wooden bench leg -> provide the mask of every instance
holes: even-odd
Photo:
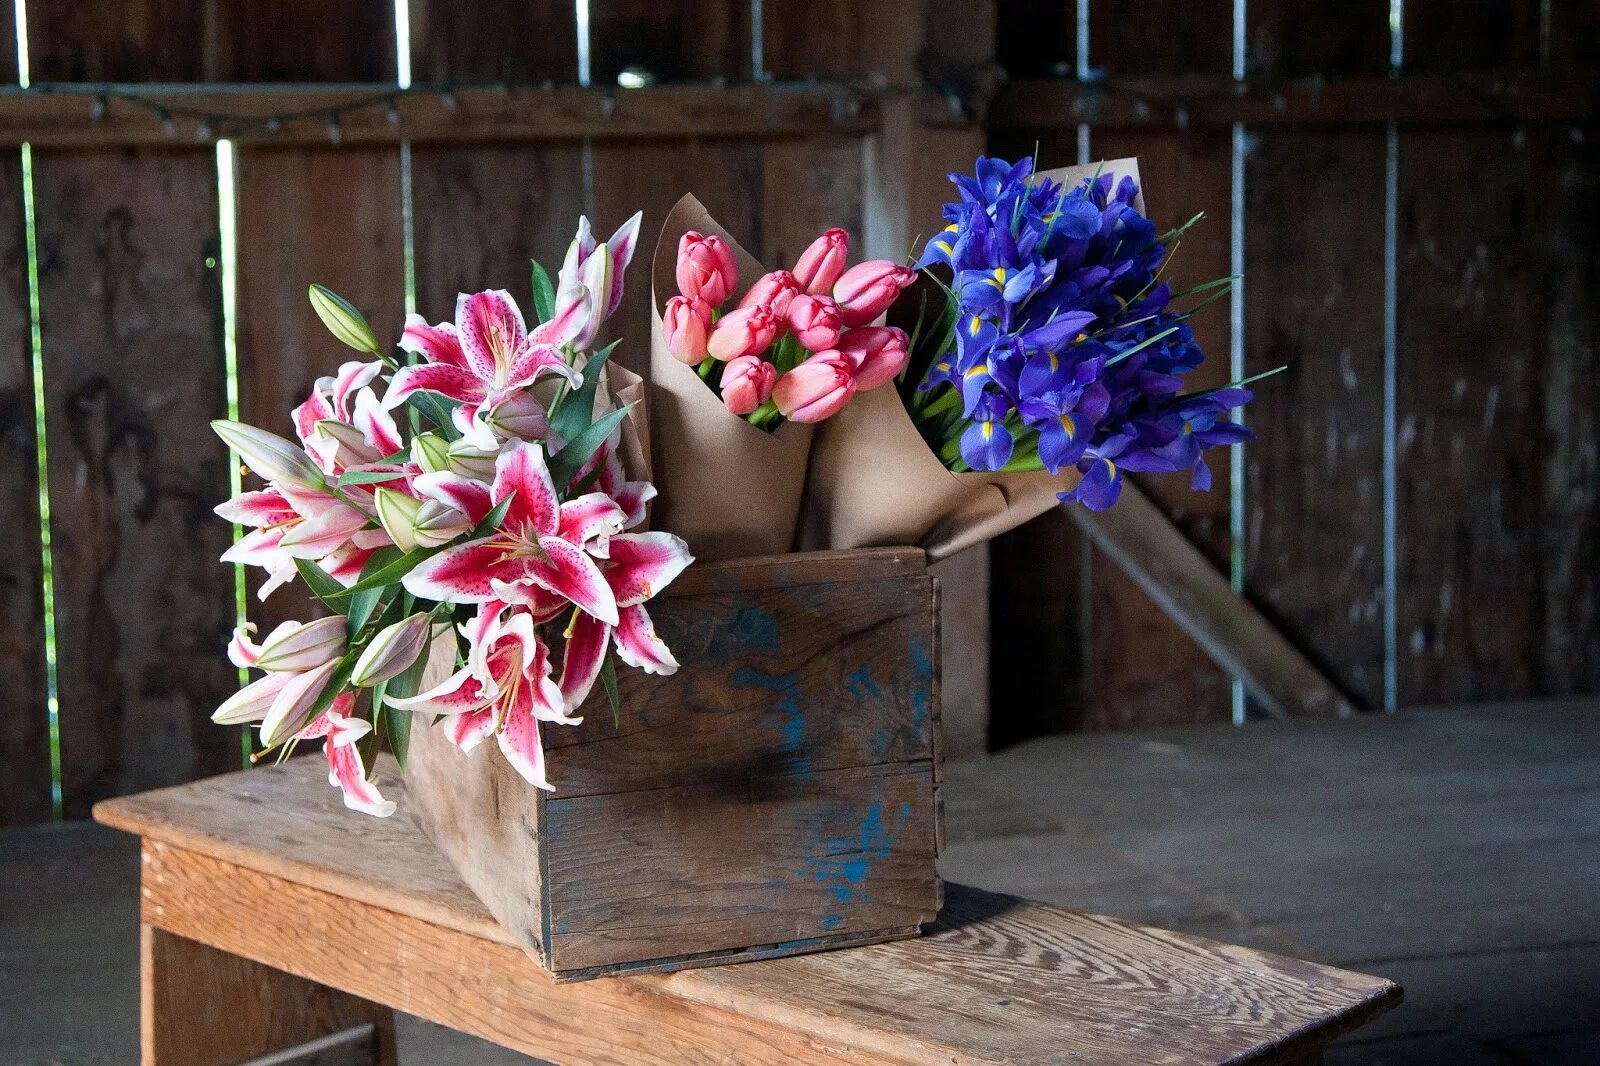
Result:
[[[391,1009],[143,924],[141,928],[141,1055],[143,1066],[228,1066],[367,1023],[373,1026],[377,1048],[376,1066],[397,1066],[393,1015]]]

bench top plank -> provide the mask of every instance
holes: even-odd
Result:
[[[1303,1052],[1399,1003],[1400,989],[1386,980],[950,884],[940,921],[922,938],[889,944],[660,975],[637,975],[557,987],[534,961],[510,952],[497,956],[531,971],[517,978],[581,997],[595,985],[715,1008],[835,1046],[914,1063],[1126,1063],[1271,1061]],[[324,760],[311,757],[103,803],[94,810],[97,820],[154,841],[423,921],[444,930],[504,945],[513,943],[403,812],[383,821],[346,811],[326,784]],[[387,795],[402,793],[392,762],[380,765]]]

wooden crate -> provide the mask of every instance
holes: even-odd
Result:
[[[465,756],[434,730],[415,730],[406,774],[412,816],[514,938],[560,979],[741,961],[914,936],[939,910],[938,586],[915,548],[801,554],[692,567],[649,606],[657,627],[683,666],[670,678],[620,671],[622,710],[616,721],[598,685],[579,727],[547,726],[543,733],[553,794],[527,786],[490,743]]]

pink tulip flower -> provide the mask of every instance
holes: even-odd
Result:
[[[668,351],[677,359],[691,366],[697,365],[704,360],[707,354],[708,327],[706,318],[697,308],[695,302],[683,296],[675,296],[667,301],[662,313],[663,338]]]
[[[809,351],[817,352],[835,348],[839,342],[843,323],[842,314],[838,306],[829,296],[802,294],[793,299],[788,308],[787,322],[800,344]]]
[[[874,389],[896,377],[909,360],[909,338],[903,330],[892,327],[861,327],[845,332],[836,348],[849,359],[854,370],[857,388],[862,391]]]
[[[759,354],[772,344],[781,326],[781,321],[767,306],[755,305],[731,312],[721,319],[712,330],[708,342],[708,354],[724,362],[744,355]]]
[[[838,412],[857,390],[849,358],[836,351],[825,351],[813,355],[783,375],[775,385],[772,397],[782,414],[791,421],[802,423],[820,422]]]
[[[694,231],[684,233],[680,241],[676,269],[676,278],[680,293],[691,300],[699,300],[713,308],[719,307],[735,289],[738,279],[736,263],[730,246],[718,236],[706,236]]]
[[[844,270],[849,248],[849,235],[844,229],[834,228],[826,231],[804,251],[794,267],[793,274],[805,292],[814,295],[824,295],[830,292]]]
[[[721,383],[722,397],[730,413],[743,416],[753,412],[770,398],[777,378],[776,367],[756,356],[746,355],[730,360],[724,368]]]
[[[793,275],[786,271],[779,270],[762,275],[740,301],[737,307],[741,309],[759,305],[766,307],[781,319],[786,315],[793,298],[801,292],[801,287]]]
[[[887,260],[872,260],[858,265],[844,272],[833,287],[833,296],[842,311],[844,324],[848,327],[865,326],[889,307],[900,292],[915,280],[916,272]]]

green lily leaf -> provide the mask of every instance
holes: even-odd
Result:
[[[337,485],[341,488],[361,485],[382,483],[405,477],[407,471],[388,471],[352,470],[341,474],[337,480]]]
[[[344,614],[344,606],[342,600],[346,593],[344,586],[329,575],[316,563],[310,560],[296,558],[295,563],[298,572],[314,595],[328,607],[338,613]]]
[[[414,393],[407,397],[407,404],[427,418],[435,430],[448,441],[452,442],[460,438],[461,434],[455,426],[452,415],[454,405],[439,394],[424,391]]]
[[[583,369],[581,385],[564,398],[550,419],[551,429],[564,440],[573,440],[592,424],[595,398],[604,366],[619,342],[615,342],[594,354]]]
[[[497,530],[503,522],[510,506],[515,497],[516,492],[512,491],[491,510],[472,532],[469,539],[477,539]]]
[[[548,272],[536,259],[531,264],[533,303],[537,323],[542,324],[553,316],[556,294],[554,285]]]
[[[560,452],[551,458],[549,465],[553,483],[560,493],[582,467],[596,452],[627,415],[633,404],[606,413],[576,437],[570,439]]]
[[[423,561],[442,550],[445,545],[401,554],[397,549],[382,549],[363,571],[363,575],[351,588],[341,590],[341,599],[346,603],[358,594],[374,589],[382,590],[396,583]],[[374,569],[370,569],[380,556],[385,556],[387,561],[381,563]]]
[[[613,715],[614,729],[620,725],[620,702],[614,657],[608,652],[603,661],[600,675]]]

